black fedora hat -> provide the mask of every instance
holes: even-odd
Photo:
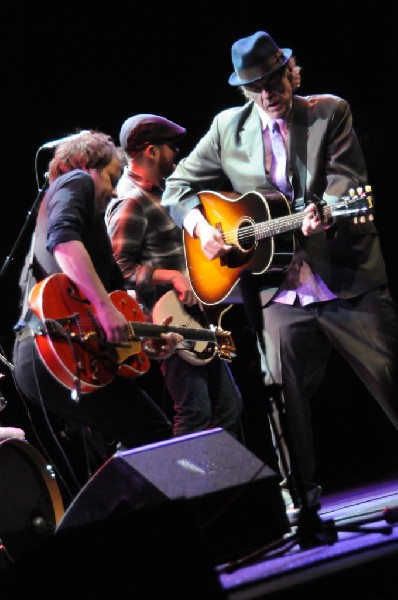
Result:
[[[248,37],[239,40],[233,44],[231,51],[233,65],[235,70],[228,80],[230,85],[235,86],[245,85],[251,83],[269,75],[280,68],[285,65],[292,55],[292,50],[287,48],[281,49],[267,32],[260,31]]]

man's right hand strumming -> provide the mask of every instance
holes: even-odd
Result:
[[[206,257],[210,260],[214,259],[225,254],[231,250],[232,246],[225,244],[221,233],[206,221],[202,220],[196,226],[194,232],[196,237],[200,238],[201,243],[201,247]]]

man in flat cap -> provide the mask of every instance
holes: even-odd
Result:
[[[126,119],[120,130],[120,144],[126,152],[128,161],[117,188],[117,197],[112,200],[106,211],[106,222],[115,257],[123,273],[126,289],[136,292],[137,299],[150,316],[154,308],[158,315],[164,301],[166,310],[176,310],[172,324],[181,326],[194,323],[198,328],[207,326],[205,313],[199,306],[187,275],[182,232],[161,205],[161,198],[166,178],[174,171],[180,143],[186,132],[185,128],[161,116],[152,114],[139,114]],[[196,353],[195,348],[189,347],[178,352],[169,360],[161,361],[160,368],[173,404],[173,436],[193,433],[215,427],[221,427],[237,438],[241,436],[240,423],[242,399],[227,363],[213,351],[202,347]],[[184,322],[175,322],[179,318],[185,318]]]
[[[310,399],[322,382],[332,350],[338,350],[398,430],[397,355],[398,328],[396,308],[391,297],[377,230],[371,214],[372,198],[366,189],[368,183],[365,160],[354,128],[350,107],[344,99],[331,94],[301,96],[295,93],[300,83],[300,71],[291,49],[281,47],[267,31],[258,31],[235,42],[231,49],[233,70],[228,83],[243,93],[246,103],[220,112],[192,152],[180,162],[167,181],[161,203],[189,236],[197,254],[209,267],[207,276],[233,283],[233,268],[240,264],[245,266],[240,282],[248,311],[257,330],[261,364],[265,382],[264,403],[269,392],[273,400],[280,399],[286,427],[279,428],[276,414],[276,440],[287,442],[285,450],[279,445],[281,472],[298,509],[318,509],[321,487],[314,481],[316,465],[311,418]],[[240,198],[238,218],[231,222],[227,200],[217,203],[217,211],[203,205],[203,191],[225,189],[225,179]],[[362,217],[355,220],[352,212],[340,210],[347,199],[351,199],[351,209],[363,209]],[[204,284],[204,292],[214,292],[214,287]],[[358,415],[361,411],[361,401],[358,397]],[[291,469],[293,455],[297,469]],[[237,255],[240,240],[244,246]]]
[[[170,143],[177,143],[186,135],[186,129],[175,123],[161,116],[150,114],[137,114],[125,120],[121,128],[119,136],[121,147],[128,153],[134,154],[141,151],[149,144],[156,144],[160,145]]]

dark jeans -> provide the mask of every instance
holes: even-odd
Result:
[[[33,337],[27,337],[15,342],[13,360],[15,368],[14,372],[17,386],[25,397],[37,405],[56,415],[94,428],[128,448],[140,446],[170,438],[172,434],[171,424],[159,407],[132,379],[117,376],[108,384],[90,393],[81,395],[79,402],[71,399],[71,391],[58,382],[47,369],[37,351]]]
[[[234,380],[228,364],[223,360],[216,357],[208,363],[203,365],[192,365],[177,354],[173,354],[169,358],[162,362],[161,369],[164,376],[167,389],[172,399],[174,412],[173,431],[174,436],[184,435],[216,427],[221,427],[235,437],[239,437],[240,431],[240,415],[242,408],[242,400],[240,392]]]

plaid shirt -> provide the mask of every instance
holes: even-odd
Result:
[[[182,231],[170,216],[167,211],[160,203],[163,189],[140,178],[125,167],[124,171],[117,188],[118,196],[111,201],[106,210],[105,219],[115,258],[121,269],[124,277],[126,289],[135,289],[140,299],[151,309],[158,298],[171,288],[171,286],[154,286],[150,283],[153,271],[157,269],[168,269],[186,272],[186,267]]]

